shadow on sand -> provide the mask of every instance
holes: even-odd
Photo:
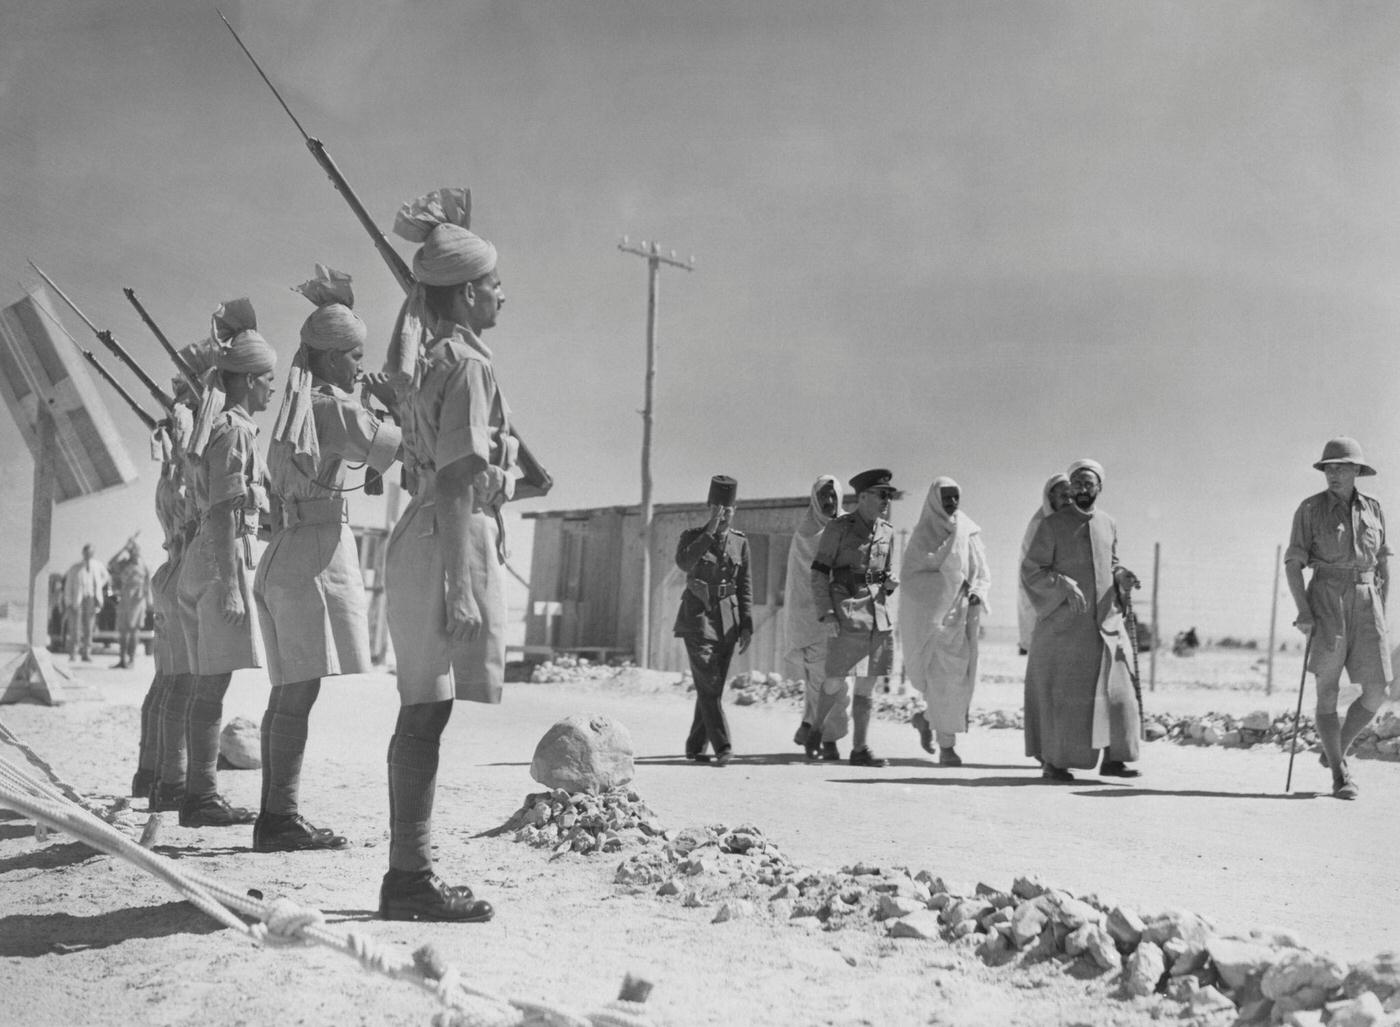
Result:
[[[39,915],[27,914],[0,917],[0,957],[30,958],[51,954],[64,954],[104,948],[134,939],[156,939],[182,934],[210,934],[226,928],[187,902],[173,901],[156,906],[127,908],[89,916],[76,916],[63,912]]]

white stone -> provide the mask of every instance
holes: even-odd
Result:
[[[1261,989],[1265,997],[1278,1001],[1296,996],[1305,991],[1323,994],[1341,985],[1344,978],[1342,968],[1330,957],[1305,950],[1286,950],[1266,971],[1261,982]],[[1294,1004],[1298,1008],[1316,1008],[1310,995]]]
[[[635,776],[633,743],[626,727],[605,714],[572,715],[559,721],[548,730],[537,745],[530,768],[531,777],[542,784],[572,793],[583,792],[598,793],[627,785]]]
[[[876,918],[880,920],[897,919],[926,908],[923,903],[913,896],[905,896],[882,894],[880,898]]]
[[[722,904],[712,920],[712,923],[723,923],[733,920],[749,918],[754,915],[755,907],[751,901],[743,899],[734,899]]]
[[[1268,966],[1278,957],[1278,951],[1265,945],[1249,941],[1213,937],[1207,942],[1206,950],[1225,985],[1232,990],[1243,988],[1253,980],[1256,984]]]
[[[237,769],[261,769],[260,740],[260,732],[257,724],[245,717],[236,717],[225,724],[220,734],[220,755],[230,768]]]
[[[1131,995],[1146,996],[1153,994],[1165,972],[1165,962],[1161,947],[1150,941],[1142,941],[1126,962],[1124,986]]]
[[[938,914],[926,909],[914,912],[905,917],[889,921],[888,933],[892,937],[905,937],[935,940],[940,937],[940,925]]]
[[[1374,993],[1367,991],[1357,997],[1332,1004],[1328,1007],[1330,1015],[1327,1021],[1329,1027],[1375,1027],[1387,1016],[1379,998]]]

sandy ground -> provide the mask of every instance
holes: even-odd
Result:
[[[959,747],[968,763],[956,771],[933,766],[906,724],[878,722],[871,743],[893,763],[880,771],[806,762],[791,741],[795,707],[729,707],[738,758],[728,769],[692,765],[679,754],[692,710],[670,675],[636,674],[602,684],[510,685],[502,707],[458,706],[444,740],[435,838],[440,871],[494,900],[499,915],[482,926],[388,924],[372,916],[387,846],[384,753],[398,701],[388,674],[328,681],[314,714],[303,783],[303,812],[351,836],[352,848],[342,853],[259,855],[250,851],[251,829],[186,830],[166,815],[157,850],[205,874],[322,909],[328,921],[407,948],[430,941],[473,982],[506,995],[544,999],[587,1011],[611,999],[627,971],[655,983],[649,1005],[658,1021],[673,1024],[1021,1024],[1144,1025],[1181,1012],[1166,999],[1118,999],[1113,982],[1043,963],[988,969],[963,946],[886,938],[879,928],[816,932],[763,916],[713,925],[714,904],[695,908],[612,883],[620,855],[561,856],[480,834],[504,822],[536,786],[527,773],[535,743],[551,723],[570,713],[605,712],[629,727],[637,754],[636,789],[666,827],[754,822],[798,864],[831,869],[859,861],[929,870],[968,890],[980,880],[1005,889],[1015,876],[1034,874],[1077,894],[1096,893],[1148,913],[1175,907],[1203,913],[1225,929],[1294,929],[1309,946],[1350,961],[1400,946],[1393,864],[1400,838],[1400,763],[1359,762],[1360,802],[1344,804],[1318,792],[1329,780],[1310,754],[1297,760],[1293,795],[1282,794],[1287,758],[1279,753],[1148,744],[1139,781],[1042,785],[1016,730],[975,730]],[[261,949],[209,919],[137,869],[56,835],[38,843],[28,822],[0,814],[0,989],[8,1015],[28,1024],[427,1024],[437,1004],[405,984],[367,975],[341,956],[320,949]],[[119,794],[134,769],[138,711],[151,668],[115,672],[104,661],[79,670],[62,707],[0,707],[0,719],[84,794]],[[1257,654],[1228,652],[1158,660],[1158,690],[1146,697],[1150,708],[1174,713],[1292,711],[1299,655],[1279,657],[1273,694],[1266,697]],[[1018,708],[1021,662],[1011,650],[987,652],[978,708]],[[225,713],[259,718],[266,693],[265,679],[236,675]],[[258,773],[223,772],[223,788],[236,803],[256,805]]]

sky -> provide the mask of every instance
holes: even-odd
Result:
[[[320,138],[384,230],[401,202],[444,185],[472,187],[476,229],[497,244],[507,303],[487,341],[520,429],[557,484],[521,511],[639,502],[647,265],[616,248],[622,234],[694,257],[694,270],[660,274],[653,470],[656,502],[700,500],[712,473],[736,476],[742,498],[804,495],[817,475],[887,466],[906,493],[892,520],[908,531],[935,475],[952,475],[987,544],[993,576],[989,624],[1012,624],[1018,545],[1047,476],[1088,455],[1108,469],[1101,506],[1117,519],[1122,560],[1147,579],[1159,543],[1162,631],[1196,625],[1205,636],[1267,634],[1275,555],[1299,500],[1324,486],[1312,464],[1331,435],[1355,435],[1381,475],[1364,483],[1392,512],[1400,508],[1400,346],[1400,6],[1303,2],[729,2],[227,2],[221,7],[310,133]],[[34,260],[163,380],[170,369],[120,291],[130,285],[177,343],[201,338],[221,300],[251,296],[264,333],[289,363],[309,303],[289,290],[322,262],[351,273],[377,365],[401,295],[367,238],[209,5],[185,2],[0,3],[0,304],[38,283],[24,262]],[[135,421],[101,385],[143,476],[134,484],[56,508],[53,557],[60,570],[89,539],[105,557],[137,528],[151,553],[158,538],[146,439]],[[0,600],[24,598],[32,462],[12,422],[1,418]],[[528,522],[512,523],[517,565],[528,566]],[[357,519],[378,524],[383,509],[362,503]]]

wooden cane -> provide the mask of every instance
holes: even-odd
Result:
[[[1291,786],[1291,778],[1296,752],[1296,746],[1304,691],[1306,682],[1307,668],[1313,636],[1310,629],[1306,639],[1297,706],[1294,719],[1292,736],[1290,746],[1290,755],[1285,788],[1285,794],[1289,793]]]

